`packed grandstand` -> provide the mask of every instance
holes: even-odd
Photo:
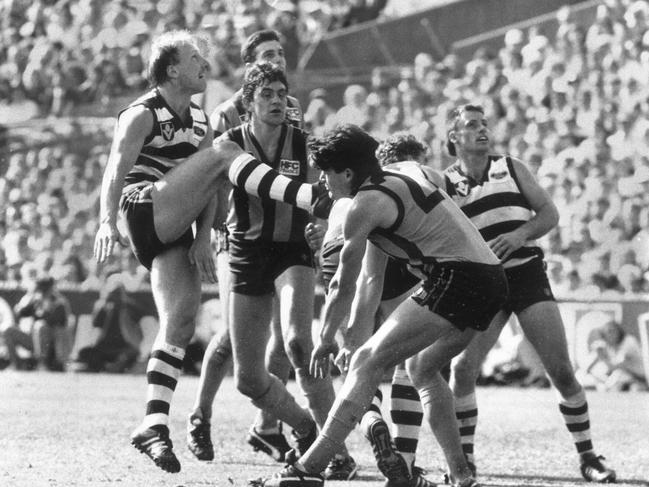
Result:
[[[367,76],[345,86],[324,84],[307,92],[291,87],[300,97],[309,130],[316,135],[341,120],[357,123],[380,139],[399,130],[409,131],[429,145],[429,165],[441,169],[453,161],[444,150],[446,111],[463,101],[482,104],[490,115],[496,151],[512,153],[528,164],[561,210],[560,225],[541,241],[557,296],[614,297],[646,295],[649,288],[649,38],[649,4],[645,1],[611,0],[588,3],[594,22],[582,23],[574,5],[550,12],[554,27],[547,31],[534,22],[505,29],[496,44],[476,45],[470,57],[424,49],[407,63],[375,67]],[[100,180],[107,156],[116,113],[131,96],[145,88],[145,61],[151,36],[166,29],[183,28],[202,31],[209,39],[212,83],[202,102],[213,105],[237,89],[241,73],[239,47],[242,39],[258,28],[273,27],[283,35],[290,78],[305,80],[305,72],[296,73],[300,57],[328,33],[354,28],[369,20],[375,25],[395,13],[394,2],[243,1],[239,2],[45,0],[30,2],[18,0],[0,3],[0,121],[3,125],[0,167],[0,223],[0,280],[22,284],[45,272],[61,282],[96,287],[106,272],[122,269],[134,287],[147,284],[147,276],[126,248],[119,250],[110,265],[98,268],[92,257]]]

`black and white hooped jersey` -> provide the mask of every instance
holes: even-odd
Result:
[[[500,262],[482,239],[476,228],[443,191],[430,181],[417,162],[403,162],[384,166],[381,172],[361,185],[359,191],[379,191],[387,195],[397,204],[398,216],[392,227],[386,229],[378,228],[370,232],[369,239],[384,252],[397,260],[408,263],[411,268],[425,271],[427,265],[439,261],[461,261],[494,265]]]
[[[453,200],[471,220],[479,230],[485,241],[489,242],[500,235],[514,230],[532,218],[534,213],[530,204],[521,191],[510,157],[501,155],[489,155],[489,164],[481,181],[474,181],[462,172],[458,161],[444,170],[447,192]],[[503,264],[507,268],[511,268],[531,260],[541,254],[540,249],[535,241],[530,240],[521,248],[511,254]]]
[[[156,88],[129,104],[129,108],[142,105],[149,109],[153,115],[154,120],[152,130],[146,139],[134,165],[125,178],[122,194],[127,194],[135,188],[146,185],[159,180],[171,169],[177,166],[197,151],[200,144],[208,133],[208,125],[207,114],[197,105],[191,102],[190,107],[191,124],[186,125],[167,103]]]
[[[244,106],[242,96],[242,91],[238,90],[232,97],[216,107],[216,108],[210,116],[210,123],[214,131],[215,138],[219,136],[228,130],[239,126],[248,121],[248,114]],[[303,129],[304,125],[304,117],[298,100],[291,96],[287,96],[286,121],[290,124],[298,128]]]
[[[229,208],[227,220],[228,231],[233,238],[249,240],[259,240],[281,242],[290,242],[305,241],[304,229],[309,220],[309,213],[303,209],[287,203],[271,200],[268,196],[273,193],[281,194],[284,201],[290,201],[298,196],[298,191],[306,192],[307,199],[311,199],[311,185],[306,184],[309,170],[307,159],[306,138],[305,133],[289,124],[283,124],[277,151],[270,160],[253,134],[249,122],[238,127],[229,130],[217,140],[232,140],[257,160],[257,164],[249,163],[248,168],[240,172],[233,181],[234,187],[229,198]],[[256,195],[266,195],[262,199]],[[277,179],[277,175],[285,177]],[[288,193],[294,193],[292,198]],[[269,171],[263,169],[274,169]]]

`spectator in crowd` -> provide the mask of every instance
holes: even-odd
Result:
[[[27,363],[18,353],[18,346],[32,353],[36,362],[40,367],[53,371],[64,371],[69,345],[68,319],[70,314],[70,309],[68,301],[56,288],[54,279],[50,277],[42,277],[34,281],[32,286],[14,308],[17,324],[4,330],[4,337],[10,360],[15,368],[22,369],[29,367],[29,360]],[[24,331],[19,322],[24,318],[30,319],[29,332]]]
[[[431,52],[422,52],[413,59],[412,66],[404,66],[402,79],[382,91],[370,85],[368,130],[380,138],[389,130],[407,130],[431,147],[431,164],[443,170],[450,162],[443,150],[445,116],[450,107],[467,100],[475,100],[501,117],[493,128],[496,151],[538,155],[538,180],[562,209],[558,235],[541,243],[549,258],[563,254],[586,281],[589,277],[582,270],[583,257],[607,244],[601,237],[622,230],[621,244],[632,243],[642,275],[649,271],[646,223],[629,222],[637,217],[628,206],[649,207],[648,133],[649,101],[649,36],[641,31],[646,21],[646,2],[624,2],[617,0],[595,6],[595,22],[584,26],[568,7],[557,11],[558,35],[541,35],[542,27],[509,30],[497,52],[478,51],[468,60],[452,54],[437,62]],[[240,46],[251,26],[284,2],[182,2],[100,2],[96,0],[71,0],[67,2],[34,2],[24,9],[21,2],[0,2],[0,111],[9,120],[22,120],[34,114],[69,114],[82,103],[105,100],[137,86],[141,65],[150,48],[150,34],[157,33],[170,18],[166,9],[172,4],[181,13],[173,21],[204,29],[217,49],[213,64],[219,76],[231,83],[237,79]],[[57,149],[41,151],[42,144],[10,154],[0,164],[1,219],[6,227],[2,239],[7,261],[7,278],[19,281],[22,262],[33,260],[32,242],[24,236],[29,196],[58,191],[59,208],[39,206],[38,214],[51,213],[63,241],[70,241],[73,230],[85,224],[67,221],[78,203],[87,207],[95,204],[98,175],[105,164],[109,134],[89,123],[76,129],[95,139],[96,150],[92,155],[87,147],[56,143]],[[311,2],[299,2],[298,30],[303,47],[308,32],[322,32],[338,25],[350,4],[331,0],[314,10]],[[79,154],[84,176],[69,186],[48,175],[60,173],[61,161],[53,155],[60,150]],[[610,203],[606,215],[588,227],[582,221],[599,195]],[[57,126],[38,133],[57,134],[60,141],[69,136],[60,121]],[[331,122],[312,117],[310,131],[318,133]],[[112,68],[116,86],[106,88],[99,79]],[[344,103],[329,90],[328,101],[334,110]],[[610,272],[618,273],[617,262],[612,259]],[[88,255],[88,249],[77,248],[78,255]],[[74,238],[83,246],[88,244],[78,235]]]
[[[139,321],[145,314],[144,308],[135,300],[127,295],[120,273],[109,276],[101,289],[99,297],[93,308],[92,317],[92,326],[99,332],[95,342],[90,346],[82,348],[78,353],[76,371],[98,372],[103,371],[118,373],[128,370],[135,362],[139,354],[139,347],[142,340],[142,331],[139,326]]]
[[[602,390],[624,391],[633,390],[647,390],[647,385],[640,344],[635,337],[625,332],[621,325],[613,319],[593,331],[593,338],[589,345],[590,359],[584,370],[580,372],[587,385]]]

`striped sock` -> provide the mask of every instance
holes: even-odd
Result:
[[[475,392],[471,394],[461,397],[455,399],[455,412],[461,439],[462,448],[468,462],[475,465],[474,452],[474,442],[475,434],[478,418],[478,410]]]
[[[155,425],[168,425],[168,420],[170,404],[182,367],[185,349],[166,343],[159,345],[154,345],[147,367],[147,402],[146,415],[143,421],[143,426],[148,427]]]
[[[368,433],[370,428],[375,421],[379,420],[383,420],[381,409],[383,397],[382,392],[379,387],[377,388],[373,397],[371,403],[369,407],[363,415],[359,424],[361,429],[367,438],[369,433]]]
[[[562,398],[559,403],[559,408],[563,416],[568,430],[572,436],[578,453],[582,456],[585,454],[594,454],[590,430],[590,425],[588,409],[588,405],[583,388],[580,392],[568,398]]]
[[[409,468],[414,464],[418,442],[419,433],[423,418],[423,411],[418,392],[414,387],[406,371],[401,368],[397,368],[394,373],[391,386],[391,394],[390,411],[393,428],[395,446],[403,456]]]
[[[383,399],[383,395],[381,390],[378,387],[372,399],[371,405],[370,405],[366,414],[371,412],[377,415],[382,418],[381,408]]]

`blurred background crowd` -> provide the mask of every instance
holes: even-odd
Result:
[[[303,50],[326,32],[377,18],[386,5],[387,0],[329,0],[325,1],[271,0],[214,1],[210,0],[3,0],[0,5],[0,100],[14,104],[20,103],[31,113],[42,115],[68,115],[75,105],[97,101],[102,102],[146,87],[145,67],[150,39],[158,33],[176,28],[205,32],[212,42],[211,61],[214,77],[236,85],[241,42],[252,32],[265,28],[272,28],[280,32],[284,40],[288,69],[294,69]]]
[[[375,69],[369,83],[347,85],[342,96],[328,89],[315,89],[301,99],[308,130],[316,135],[339,121],[355,122],[381,138],[398,130],[408,130],[429,145],[429,164],[441,170],[452,161],[444,150],[446,112],[455,105],[467,102],[483,104],[490,120],[496,152],[507,152],[527,163],[553,197],[561,212],[560,226],[542,240],[557,296],[639,296],[649,292],[649,8],[646,1],[610,0],[600,4],[593,25],[577,25],[567,8],[557,11],[558,31],[550,37],[535,27],[509,30],[497,51],[479,47],[469,61],[451,53],[440,61],[423,51],[407,65]],[[94,108],[124,95],[126,101],[145,88],[145,63],[150,40],[157,33],[174,27],[203,31],[210,39],[214,97],[226,98],[240,83],[240,43],[249,33],[271,26],[282,33],[290,75],[301,54],[321,33],[392,14],[386,1],[291,1],[117,0],[103,3],[97,0],[3,0],[0,5],[0,113],[23,121],[35,117],[46,121],[28,130],[51,134],[44,142],[21,147],[0,160],[0,280],[23,283],[44,272],[62,282],[96,286],[106,269],[96,269],[92,256],[100,180],[106,161],[114,119],[60,119],[92,101]],[[108,267],[125,271],[134,287],[148,281],[127,249],[123,248]]]

